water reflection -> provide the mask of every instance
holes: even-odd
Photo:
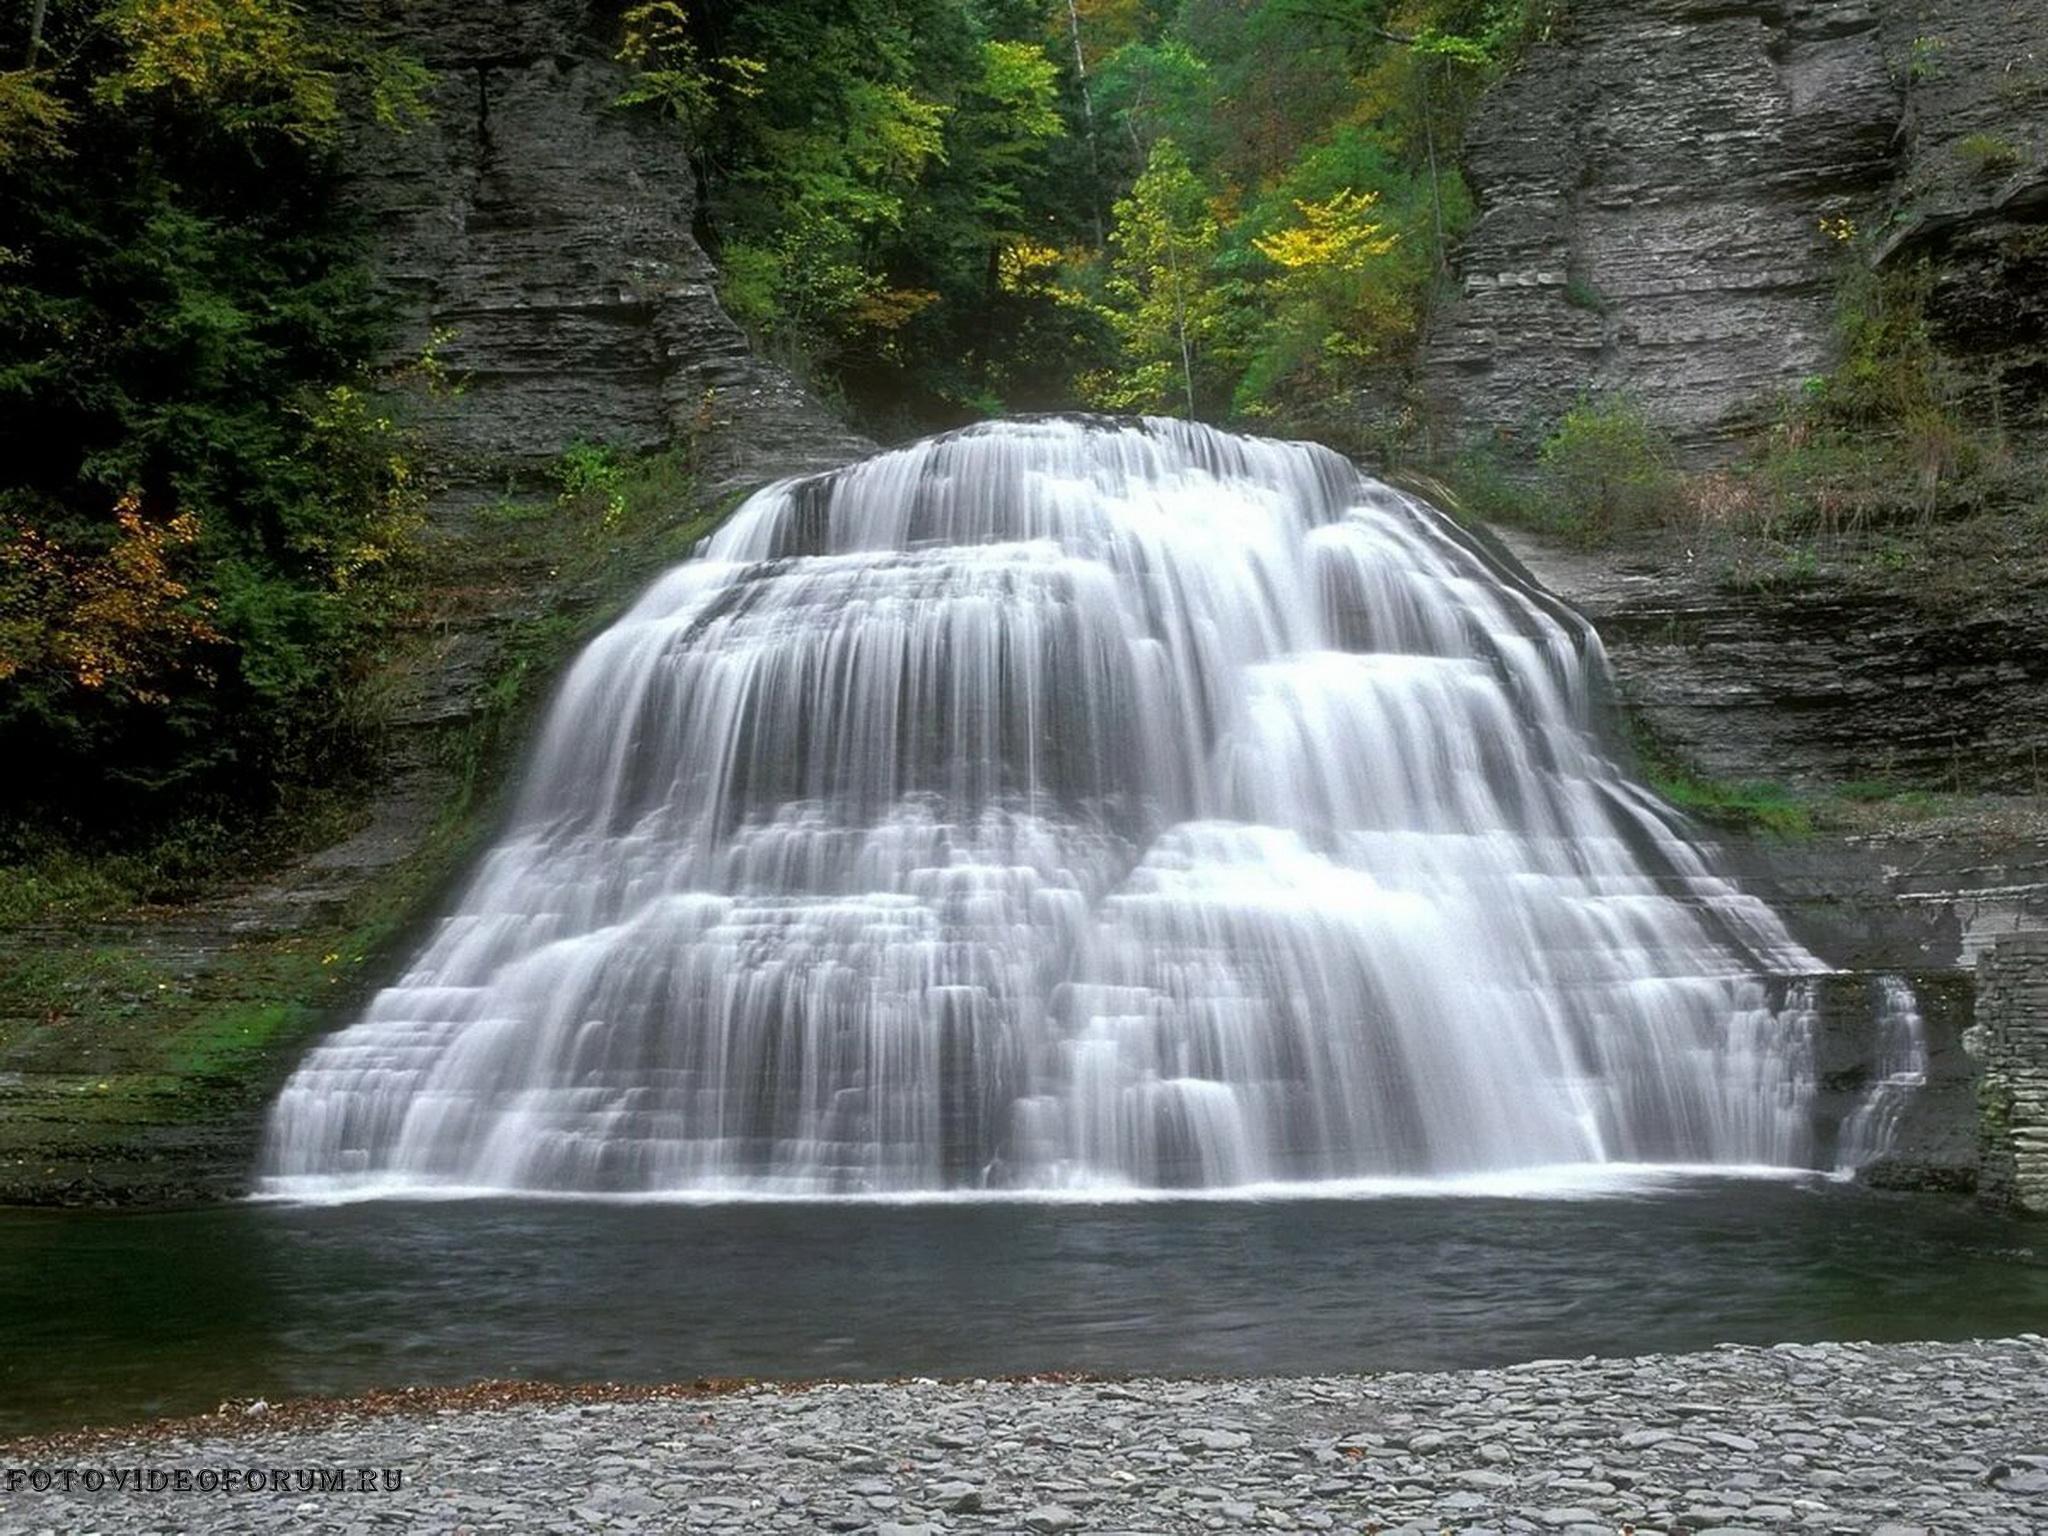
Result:
[[[511,1376],[570,1380],[984,1374],[1039,1371],[1283,1373],[1472,1366],[1542,1356],[1686,1349],[1727,1341],[1948,1337],[2038,1329],[2048,1322],[2048,1276],[2029,1229],[1936,1201],[1879,1196],[1832,1184],[1709,1180],[1595,1200],[1407,1199],[1096,1204],[612,1206],[577,1202],[388,1202],[332,1207],[249,1206],[170,1215],[8,1215],[0,1251],[0,1427],[14,1429],[207,1409],[226,1396],[314,1394]]]

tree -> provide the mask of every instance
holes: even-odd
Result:
[[[74,0],[30,16],[32,68],[0,77],[0,721],[23,792],[0,827],[0,854],[23,828],[88,827],[102,835],[202,814],[249,826],[288,786],[335,779],[364,742],[345,726],[347,691],[388,614],[386,573],[401,562],[415,504],[403,433],[355,387],[382,339],[357,226],[338,193],[337,140],[344,112],[395,124],[418,110],[422,67],[284,0]]]
[[[969,189],[972,210],[980,222],[988,244],[997,245],[1025,234],[1028,186],[1043,175],[1045,145],[1066,130],[1058,111],[1058,68],[1037,43],[989,41],[981,45],[981,72],[963,94],[947,137],[947,158],[955,176]]]
[[[1175,141],[1166,137],[1155,145],[1129,196],[1115,204],[1111,243],[1114,275],[1108,285],[1113,321],[1121,344],[1123,369],[1098,394],[1101,402],[1123,408],[1164,409],[1174,392],[1168,381],[1178,372],[1178,393],[1190,418],[1199,413],[1196,366],[1205,345],[1220,334],[1231,293],[1216,281],[1213,269],[1223,230],[1206,188]]]
[[[763,95],[767,64],[762,60],[729,53],[705,60],[699,47],[688,11],[678,0],[655,0],[628,8],[623,18],[624,34],[618,58],[634,70],[629,85],[617,100],[621,107],[649,109],[682,125],[702,190],[709,177],[708,157],[717,138],[712,130],[719,114]]]

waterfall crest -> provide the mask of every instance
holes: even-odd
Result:
[[[1764,905],[1717,874],[1674,814],[1615,765],[1593,724],[1606,667],[1589,626],[1489,557],[1442,515],[1317,447],[1237,437],[1187,423],[1055,420],[986,424],[761,492],[580,656],[554,702],[510,825],[404,975],[302,1064],[273,1110],[264,1165],[273,1191],[451,1187],[556,1191],[812,1193],[1147,1188],[1471,1173],[1583,1162],[1804,1165],[1811,1157],[1809,1020],[1773,1004],[1770,977],[1824,970]]]

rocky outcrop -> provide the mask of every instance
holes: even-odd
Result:
[[[1890,266],[1926,259],[1935,277],[1929,312],[1939,337],[1975,388],[1975,413],[2010,433],[2037,440],[2048,431],[2048,10],[2027,0],[1928,0],[1920,4],[1886,6],[1888,54],[1907,81],[1900,172],[1889,198],[1895,214],[1872,258]]]
[[[1983,1139],[1987,1174],[2015,1207],[2048,1215],[2048,929],[2006,934],[1977,957],[1977,1026],[1970,1041],[1983,1066],[1981,1097]]]
[[[1877,971],[1966,966],[2001,932],[2048,923],[2048,757],[2048,591],[2020,588],[1957,610],[1919,604],[1908,589],[1857,585],[1822,572],[1796,584],[1739,583],[1662,537],[1595,553],[1518,529],[1492,531],[1525,570],[1593,621],[1637,731],[1701,777],[1729,785],[1768,784],[1811,796],[1833,796],[1832,809],[1847,815],[1843,787],[1864,786],[1879,810],[1811,840],[1733,844],[1728,853],[1829,963]],[[1916,816],[1883,814],[1884,795],[1907,790],[1964,793],[1959,805]]]
[[[843,462],[869,449],[780,369],[760,359],[716,301],[712,266],[692,234],[696,187],[686,148],[672,124],[615,106],[626,80],[615,54],[618,8],[572,0],[481,6],[462,0],[413,0],[390,11],[390,37],[433,71],[428,122],[401,136],[365,125],[352,139],[349,158],[355,192],[376,231],[376,273],[401,316],[393,358],[416,357],[430,345],[461,389],[429,401],[427,422],[445,480],[503,481],[506,471],[542,465],[577,438],[642,451],[689,439],[712,491]]]
[[[1592,619],[1606,646],[1622,696],[1669,754],[1715,780],[1820,787],[1873,782],[1955,790],[2036,793],[2048,786],[2048,589],[2023,585],[1947,605],[1928,602],[1907,578],[1885,583],[1822,569],[1785,577],[1738,576],[1668,534],[1592,552],[1516,530],[1499,530],[1500,537],[1537,578]]]
[[[2043,124],[2048,118],[2048,7],[2006,0],[1573,0],[1562,28],[1488,95],[1469,130],[1465,168],[1482,211],[1461,255],[1463,291],[1430,334],[1423,364],[1435,429],[1448,442],[1484,439],[1525,452],[1582,390],[1633,392],[1692,449],[1706,454],[1748,426],[1786,389],[1827,366],[1834,292],[1844,248],[1821,224],[1846,218],[1866,231],[1898,221],[1872,249],[1875,260],[1940,257],[1934,316],[1952,350],[1999,387],[2008,426],[2036,422],[2048,391],[2043,389]]]

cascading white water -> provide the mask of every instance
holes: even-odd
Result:
[[[1873,981],[1877,995],[1874,1010],[1876,1056],[1872,1078],[1860,1103],[1844,1119],[1838,1135],[1837,1166],[1851,1172],[1890,1150],[1909,1104],[1926,1085],[1929,1057],[1926,1027],[1912,989],[1902,978],[1881,975]]]
[[[1801,1165],[1812,1156],[1807,1016],[1772,1007],[1769,975],[1824,971],[1765,906],[1715,874],[1673,813],[1616,768],[1593,725],[1605,664],[1584,622],[1492,560],[1440,514],[1315,446],[1246,439],[1183,423],[1050,420],[984,425],[761,492],[579,658],[554,704],[510,826],[409,971],[298,1069],[273,1112],[266,1166],[276,1192],[447,1186],[559,1191],[904,1192],[949,1188],[1104,1189],[1447,1174],[1602,1161]]]

